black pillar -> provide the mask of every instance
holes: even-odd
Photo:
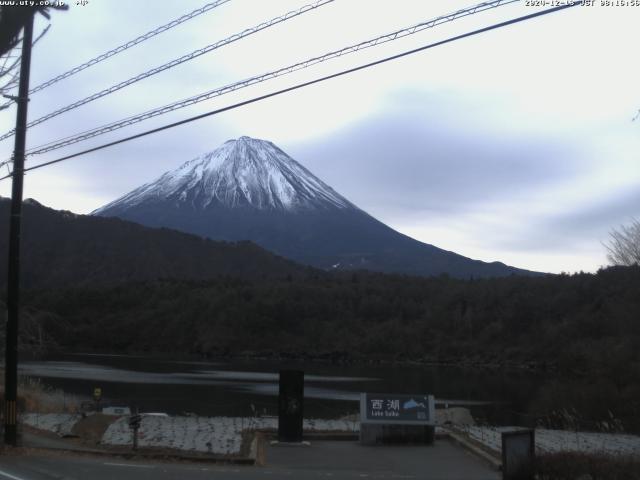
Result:
[[[304,390],[304,371],[282,370],[279,375],[279,395],[278,440],[282,442],[302,442],[303,434],[303,412]]]

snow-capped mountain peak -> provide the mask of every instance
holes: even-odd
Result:
[[[95,211],[95,215],[116,217],[148,226],[170,228],[212,239],[230,242],[249,241],[291,260],[329,270],[362,269],[418,275],[436,275],[443,273],[463,277],[501,276],[524,272],[494,261],[490,264],[474,260],[418,241],[399,233],[353,205],[272,143],[247,137],[226,141],[217,149],[192,160],[125,195],[121,198]]]
[[[197,209],[204,209],[210,206],[247,207],[258,209],[294,210],[339,208],[357,208],[271,142],[243,136],[237,139],[229,140],[217,149],[189,161],[174,170],[167,172],[154,181],[140,187],[92,213],[99,214],[112,209],[127,209],[147,202],[168,201],[188,204]]]

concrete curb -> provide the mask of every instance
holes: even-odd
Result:
[[[337,432],[307,431],[303,431],[303,441],[359,441],[359,432]],[[276,439],[278,433],[277,430],[271,429],[259,429],[254,431],[271,440]]]
[[[79,455],[86,455],[122,458],[129,460],[153,460],[166,461],[170,460],[206,463],[242,465],[257,465],[259,449],[258,447],[259,439],[254,438],[251,444],[249,455],[245,457],[230,457],[202,454],[203,455],[185,454],[169,451],[158,451],[139,449],[136,451],[125,451],[102,449],[95,449],[72,445],[56,447],[33,446],[26,442],[21,446],[17,448],[13,451],[27,450],[31,452],[58,452]]]
[[[442,437],[447,438],[456,444],[464,448],[487,463],[493,468],[499,471],[502,469],[502,464],[501,459],[497,457],[497,454],[491,453],[482,445],[457,433],[450,430],[446,430],[442,432]]]
[[[51,446],[38,445],[26,440],[20,448],[34,452],[61,452],[78,455],[89,455],[121,458],[129,460],[171,460],[206,463],[262,466],[266,464],[266,442],[277,435],[277,431],[265,430],[257,430],[249,443],[246,456],[229,457],[212,454],[196,454],[180,453],[176,451],[155,451],[151,449],[140,448],[136,451],[86,447],[69,443],[67,445]],[[332,441],[336,440],[345,441],[357,441],[359,437],[355,433],[317,432],[304,434],[304,441]],[[33,428],[29,433],[35,437],[41,436]],[[60,439],[55,439],[58,443],[67,441]],[[46,434],[42,437],[48,438]]]
[[[308,434],[303,434],[303,440],[312,441],[310,440],[321,441],[359,441],[359,433],[310,433]]]

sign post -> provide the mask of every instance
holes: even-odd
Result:
[[[141,415],[137,414],[129,416],[129,426],[132,430],[132,438],[133,450],[137,450],[138,446],[138,432],[141,422]]]
[[[99,386],[94,388],[93,396],[96,404],[95,409],[96,412],[99,412],[99,403],[102,397],[102,390]]]
[[[360,440],[361,444],[369,445],[383,443],[420,443],[429,444],[433,443],[435,436],[435,404],[433,395],[415,394],[416,395],[396,394],[361,393],[360,408]]]

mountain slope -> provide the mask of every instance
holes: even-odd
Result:
[[[22,248],[21,253],[22,285],[28,288],[103,285],[166,278],[197,280],[226,275],[248,278],[271,278],[297,274],[307,270],[287,260],[276,256],[249,242],[223,243],[168,229],[153,229],[119,219],[88,216],[50,209],[32,200],[26,200],[23,206]],[[0,236],[0,286],[6,282],[7,254],[7,234]],[[0,197],[0,225],[6,226],[9,215],[10,200]]]
[[[360,268],[378,271],[424,275],[447,274],[458,277],[482,277],[532,273],[502,264],[477,261],[415,240],[391,229],[354,205],[269,141],[241,137],[226,142],[216,150],[190,161],[95,211],[93,215],[118,217],[154,227],[164,226],[219,240],[250,240],[275,253],[299,262],[326,269],[349,269]]]
[[[219,205],[229,208],[247,207],[259,210],[301,211],[330,208],[347,209],[356,207],[270,142],[241,137],[237,140],[229,140],[217,149],[185,163],[177,169],[164,174],[154,182],[141,186],[117,200],[93,212],[96,216],[126,211],[145,204],[160,202],[176,206],[187,205],[196,210],[202,210]]]

